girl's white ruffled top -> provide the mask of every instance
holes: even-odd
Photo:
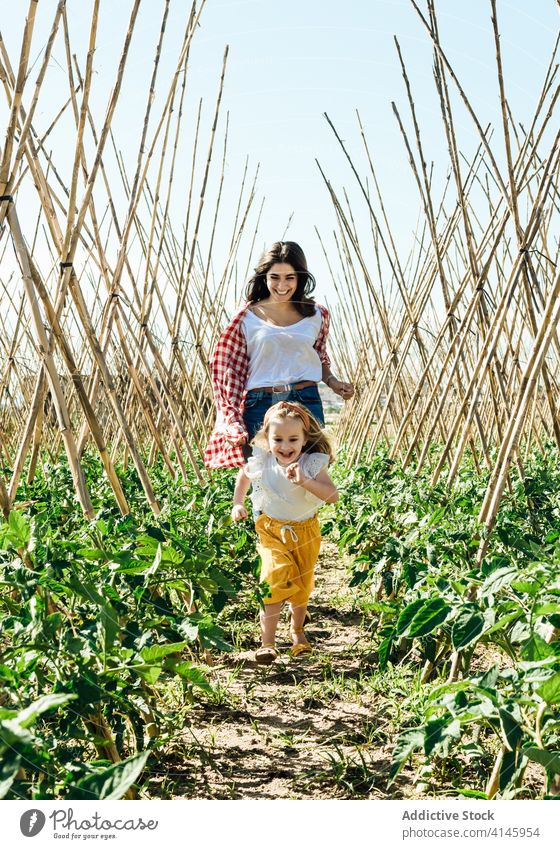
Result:
[[[289,480],[286,474],[286,468],[279,464],[273,454],[262,448],[255,446],[244,470],[252,485],[251,498],[254,511],[265,513],[269,517],[284,521],[300,522],[313,517],[324,501]],[[329,459],[328,454],[318,453],[301,454],[298,461],[305,476],[314,479],[321,470],[328,467]]]

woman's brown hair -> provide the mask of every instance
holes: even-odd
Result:
[[[333,462],[335,458],[334,452],[329,439],[317,421],[307,409],[296,403],[282,401],[270,407],[265,414],[263,425],[256,434],[253,441],[256,446],[268,449],[268,432],[271,421],[288,418],[297,418],[301,421],[306,439],[301,453],[310,453],[315,452],[327,454],[329,458],[329,464]]]
[[[297,243],[289,241],[283,241],[275,243],[263,253],[246,288],[246,299],[252,303],[255,303],[269,297],[270,293],[266,284],[266,276],[271,267],[278,263],[286,263],[293,267],[297,275],[297,286],[291,300],[295,309],[304,317],[312,316],[315,311],[315,301],[310,296],[315,288],[316,282],[314,277],[308,269],[305,254]]]

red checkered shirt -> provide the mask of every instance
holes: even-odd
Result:
[[[211,378],[217,412],[215,426],[204,454],[204,463],[207,468],[231,468],[240,467],[245,464],[241,447],[248,435],[242,416],[249,363],[245,336],[242,327],[242,319],[249,306],[247,302],[235,315],[220,337],[210,361]],[[322,325],[314,346],[322,363],[329,366],[330,362],[326,348],[330,319],[328,311],[324,306],[317,304],[322,316]]]

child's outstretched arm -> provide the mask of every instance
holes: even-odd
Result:
[[[287,470],[287,477],[295,484],[301,486],[306,490],[325,502],[332,503],[338,502],[339,494],[335,485],[325,469],[323,469],[317,474],[315,478],[308,478],[304,474],[299,463],[292,463]]]
[[[231,516],[234,521],[239,521],[248,518],[248,513],[244,505],[245,498],[250,487],[251,482],[245,473],[243,468],[241,468],[237,476],[233,499],[233,504],[231,512]]]

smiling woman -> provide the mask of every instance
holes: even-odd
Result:
[[[220,337],[211,361],[212,382],[217,410],[216,424],[205,453],[205,464],[210,468],[240,467],[251,453],[250,442],[260,427],[269,408],[280,401],[297,402],[310,411],[320,424],[324,424],[324,415],[318,385],[322,380],[338,395],[346,401],[355,393],[352,384],[340,381],[332,374],[326,344],[329,325],[329,313],[325,307],[315,303],[311,295],[315,287],[315,279],[308,269],[305,256],[300,246],[294,242],[276,242],[261,257],[246,288],[247,303],[237,313]]]

